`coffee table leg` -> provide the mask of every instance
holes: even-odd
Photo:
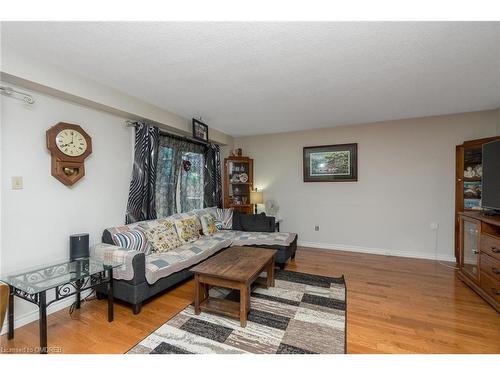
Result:
[[[247,314],[249,313],[250,309],[250,303],[251,289],[249,286],[247,289],[248,294],[247,297]]]
[[[201,311],[200,306],[200,290],[201,286],[199,282],[199,279],[198,275],[195,275],[194,282],[194,294],[195,314],[198,315],[199,315]]]
[[[269,263],[267,269],[267,275],[266,286],[269,287],[273,287],[275,286],[274,281],[274,257]]]
[[[249,302],[249,287],[246,285],[242,285],[240,288],[240,323],[241,327],[246,327],[248,310]]]
[[[202,286],[203,295],[201,299],[201,301],[203,301],[209,298],[209,293],[210,285],[208,284],[203,283]]]

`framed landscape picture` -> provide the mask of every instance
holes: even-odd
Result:
[[[350,144],[345,144],[321,146],[307,147],[303,147],[303,166],[304,182],[334,182],[357,181],[357,142]]]

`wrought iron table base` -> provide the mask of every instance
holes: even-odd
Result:
[[[39,328],[40,350],[40,354],[47,354],[48,350],[47,341],[47,307],[55,302],[71,296],[76,295],[76,308],[79,309],[81,304],[81,292],[86,290],[93,289],[100,285],[107,284],[108,302],[108,322],[112,322],[114,318],[113,307],[113,267],[90,276],[86,276],[72,282],[55,287],[55,299],[47,303],[46,290],[36,293],[30,294],[19,289],[11,285],[10,288],[9,299],[8,322],[8,340],[14,339],[14,295],[31,303],[36,304],[39,308]]]

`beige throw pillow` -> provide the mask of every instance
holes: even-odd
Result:
[[[215,219],[216,218],[209,214],[205,214],[200,217],[202,228],[202,230],[204,235],[210,235],[215,233],[219,230],[216,226]]]
[[[184,219],[176,220],[174,221],[177,232],[180,239],[184,242],[190,242],[194,241],[199,238],[199,232],[198,221],[197,217],[192,217]]]
[[[175,225],[172,221],[167,220],[162,222],[161,223],[146,230],[144,232],[149,242],[153,248],[152,252],[156,252],[160,253],[169,251],[174,249],[182,245],[182,243],[177,233]]]

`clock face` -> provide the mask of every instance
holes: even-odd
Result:
[[[71,129],[64,129],[57,134],[56,139],[56,144],[60,151],[67,155],[76,157],[82,155],[87,149],[87,144],[86,140],[83,135],[79,132],[75,130]]]

